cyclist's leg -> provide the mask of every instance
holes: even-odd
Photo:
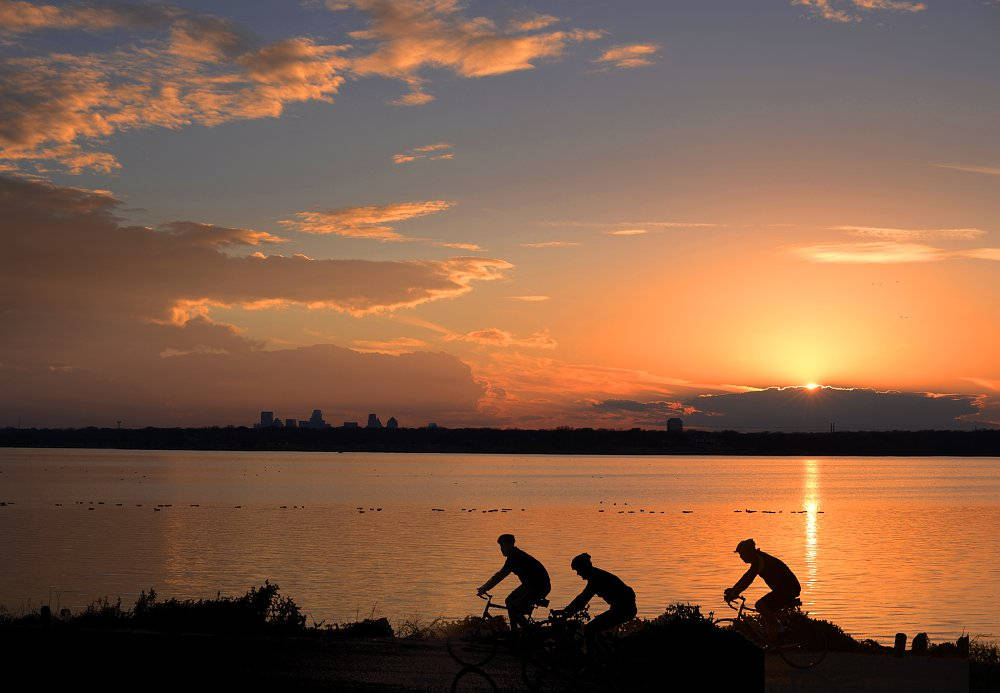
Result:
[[[777,612],[783,609],[790,607],[798,595],[788,595],[773,591],[760,598],[755,604],[755,609],[760,613],[763,620],[768,640],[773,643],[778,634],[778,627]]]
[[[512,633],[525,627],[526,623],[526,616],[531,613],[534,596],[529,586],[523,584],[520,585],[508,595],[505,601],[507,607]]]

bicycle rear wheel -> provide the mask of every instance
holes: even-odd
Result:
[[[476,619],[476,622],[467,627],[462,633],[447,640],[447,650],[452,658],[458,663],[467,667],[481,667],[494,658],[498,650],[501,635],[499,627],[493,620],[481,619]]]
[[[451,693],[477,693],[482,692],[495,693],[499,690],[497,685],[493,679],[484,671],[477,667],[466,666],[462,668],[454,678],[450,689]]]
[[[825,634],[818,627],[804,618],[794,619],[788,624],[787,629],[779,638],[776,649],[780,657],[790,666],[801,669],[808,669],[814,667],[824,660],[828,650]]]

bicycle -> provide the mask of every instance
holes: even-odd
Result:
[[[481,667],[493,659],[497,652],[500,644],[511,631],[502,616],[493,616],[490,610],[507,611],[507,606],[493,603],[493,594],[483,593],[476,596],[486,601],[482,615],[468,619],[468,624],[459,635],[448,638],[447,645],[448,652],[456,662],[465,666]],[[542,598],[532,602],[532,608],[549,606],[549,600]],[[534,623],[529,612],[526,618],[528,631],[532,629]]]
[[[775,615],[779,626],[779,633],[774,642],[770,640],[762,623],[751,615],[759,612],[747,606],[745,597],[741,595],[725,604],[738,613],[734,618],[715,619],[714,624],[721,628],[729,628],[741,634],[766,653],[777,653],[786,663],[795,668],[808,669],[817,666],[825,657],[828,650],[825,634],[796,608],[801,606],[801,601],[797,598],[789,607],[778,610]],[[739,605],[733,605],[738,599]]]
[[[600,633],[593,643],[595,649],[585,650],[584,624],[589,620],[589,611],[585,608],[571,615],[551,610],[548,619],[531,623],[522,651],[522,680],[530,691],[612,691],[617,689],[617,639],[610,633]]]

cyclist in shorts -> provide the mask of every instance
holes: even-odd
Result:
[[[501,554],[507,558],[501,569],[476,591],[481,595],[488,591],[513,572],[522,583],[508,595],[505,601],[513,634],[526,625],[526,618],[537,604],[545,599],[551,589],[550,578],[542,563],[515,545],[515,537],[511,534],[502,534],[497,539]]]
[[[609,610],[596,616],[586,624],[584,630],[588,651],[592,653],[597,634],[625,623],[635,618],[637,612],[635,591],[619,578],[611,573],[593,566],[590,554],[582,553],[572,559],[571,568],[583,579],[587,581],[586,587],[561,613],[572,614],[586,606],[595,595],[606,601],[610,606]]]
[[[773,641],[777,635],[778,625],[775,614],[779,610],[799,605],[800,584],[795,575],[783,561],[758,549],[751,537],[738,543],[735,551],[750,567],[734,586],[724,591],[724,598],[728,603],[740,595],[754,580],[759,575],[771,590],[755,603],[755,608],[762,616],[768,638]]]

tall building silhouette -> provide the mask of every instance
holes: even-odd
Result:
[[[384,427],[381,422],[375,413],[370,413],[368,417],[368,421],[366,427],[370,429],[380,429]]]
[[[397,419],[393,416],[388,419],[386,423],[386,428],[391,429],[397,429],[399,426]]]
[[[667,420],[667,431],[672,432],[683,432],[683,422],[681,418],[674,417]]]

